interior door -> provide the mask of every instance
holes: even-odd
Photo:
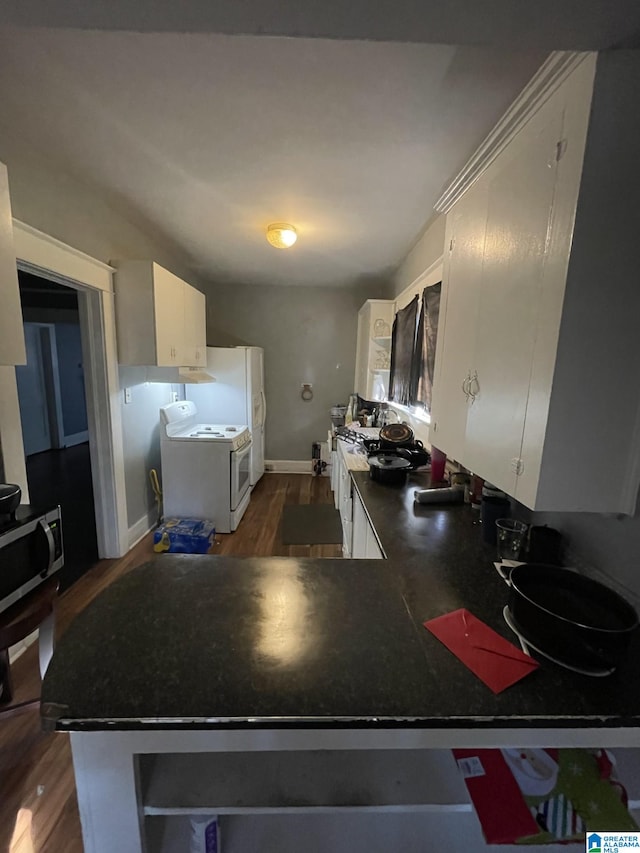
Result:
[[[24,323],[24,332],[27,360],[27,364],[16,366],[16,377],[20,406],[24,451],[26,456],[51,449],[52,439],[44,369],[41,333],[38,324]]]

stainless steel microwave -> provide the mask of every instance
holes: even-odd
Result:
[[[4,611],[34,589],[64,565],[64,555],[60,506],[46,511],[22,504],[16,512],[15,517],[0,524],[0,612]]]

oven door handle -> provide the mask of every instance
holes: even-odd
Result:
[[[243,458],[250,452],[252,444],[252,439],[247,444],[243,445],[243,447],[236,451],[235,451],[237,459]]]
[[[47,567],[40,574],[41,578],[46,578],[53,565],[55,558],[55,543],[52,531],[47,521],[43,518],[38,520],[38,526],[44,534],[47,541],[49,552],[49,559]]]

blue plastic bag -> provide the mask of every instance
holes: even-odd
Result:
[[[215,540],[215,528],[211,521],[191,518],[179,519],[168,519],[154,531],[154,551],[158,553],[164,552],[175,553],[206,554]]]

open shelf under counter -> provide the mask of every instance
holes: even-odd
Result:
[[[224,853],[301,853],[332,853],[343,849],[353,853],[424,853],[428,851],[446,851],[452,853],[521,853],[523,849],[540,853],[561,853],[581,849],[578,845],[555,844],[535,845],[509,844],[489,845],[484,841],[478,819],[473,812],[458,815],[454,822],[446,814],[373,814],[343,813],[331,815],[330,820],[324,815],[275,815],[229,816],[220,818],[220,846]],[[145,817],[147,853],[182,853],[189,849],[190,829],[190,816]]]
[[[453,756],[449,750],[391,750],[368,752],[333,750],[247,753],[182,753],[138,756],[147,853],[183,853],[189,842],[192,817],[218,819],[224,853],[245,853],[259,849],[263,853],[327,853],[348,849],[349,853],[387,853],[391,850],[413,853],[442,849],[454,853],[473,851],[515,853],[522,845],[489,845],[483,840],[482,829]],[[640,749],[612,750],[621,780],[629,795],[629,806],[636,821],[640,821]],[[567,849],[566,844],[526,845],[538,853],[561,853]]]
[[[328,812],[344,810],[392,812],[420,811],[469,812],[471,807],[464,782],[450,750],[410,751],[400,750],[347,751],[340,750],[192,753],[172,753],[161,755],[143,755],[139,757],[143,812],[147,815],[174,814],[190,814],[200,811],[218,814]]]

